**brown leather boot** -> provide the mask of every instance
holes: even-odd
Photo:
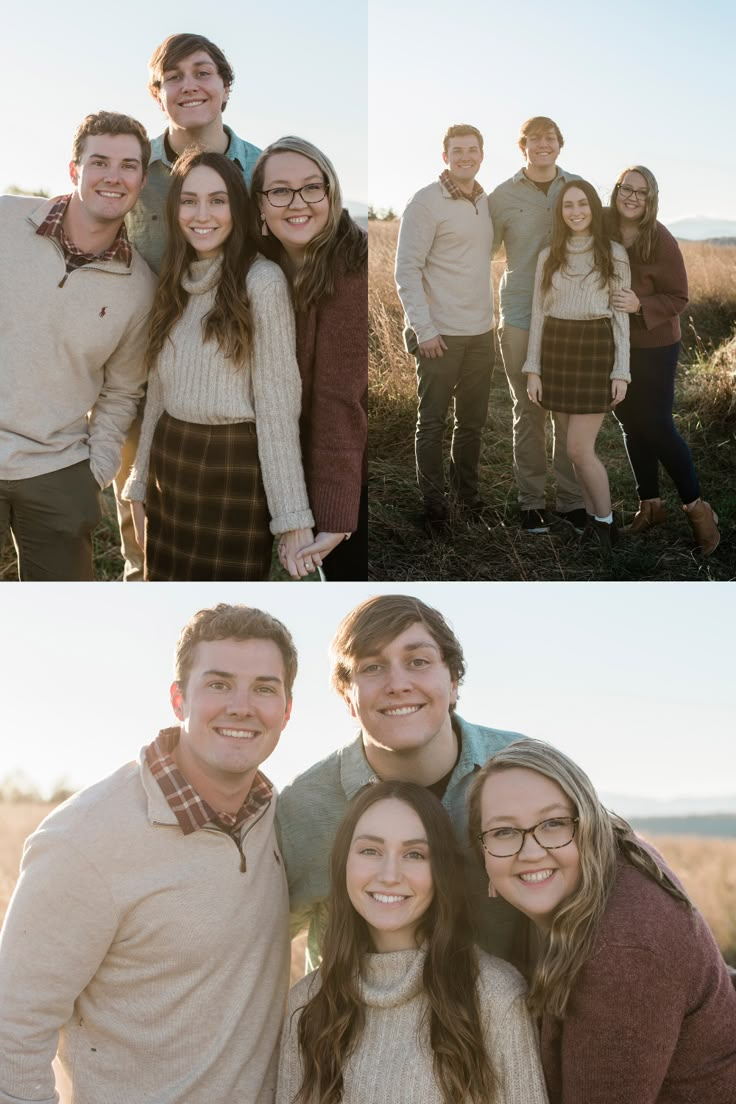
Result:
[[[621,529],[621,533],[628,535],[635,535],[646,531],[666,521],[667,514],[665,505],[660,501],[653,499],[640,501],[638,510],[632,522],[627,526]]]
[[[720,534],[717,526],[718,516],[709,504],[700,498],[692,507],[682,507],[685,512],[692,529],[697,544],[703,555],[710,555],[717,547],[720,540]]]

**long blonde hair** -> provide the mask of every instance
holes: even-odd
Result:
[[[652,260],[656,247],[658,232],[657,224],[658,204],[658,185],[654,174],[647,168],[641,165],[634,165],[626,168],[620,173],[613,190],[610,203],[610,230],[612,238],[617,241],[622,242],[621,221],[617,206],[618,193],[625,176],[630,172],[636,172],[644,178],[647,184],[648,194],[645,203],[645,212],[639,223],[637,236],[630,249],[634,261],[647,264]]]
[[[508,745],[493,756],[475,777],[469,796],[469,827],[471,838],[477,845],[481,830],[481,798],[485,781],[492,775],[515,767],[533,770],[557,783],[571,801],[578,821],[576,838],[580,859],[580,880],[577,890],[561,904],[554,918],[545,947],[531,979],[528,1001],[529,1009],[536,1015],[549,1014],[562,1019],[578,975],[593,951],[599,927],[615,881],[618,861],[621,857],[687,907],[693,907],[687,897],[639,840],[627,822],[603,806],[589,778],[580,767],[555,747],[535,739],[523,739]]]

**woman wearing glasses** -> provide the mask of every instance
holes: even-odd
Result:
[[[258,248],[281,265],[289,280],[296,315],[297,354],[303,389],[301,436],[307,486],[317,531],[316,539],[302,550],[303,561],[323,565],[328,579],[358,580],[367,578],[367,236],[343,208],[339,182],[331,162],[319,149],[299,137],[285,137],[267,147],[254,167],[251,190],[258,201]]]
[[[537,1036],[525,1004],[525,984],[515,968],[474,948],[462,873],[464,861],[446,810],[428,789],[408,782],[381,782],[365,787],[350,804],[337,831],[331,857],[331,897],[321,967],[292,988],[282,1041],[276,1104],[522,1104],[548,1104],[539,1059]]]
[[[295,576],[308,574],[296,555],[312,539],[310,513],[302,468],[298,425],[301,387],[294,351],[294,323],[285,279],[278,266],[258,256],[248,234],[249,198],[240,168],[223,154],[193,151],[180,157],[172,171],[166,210],[168,241],[151,318],[146,359],[150,373],[145,413],[134,467],[122,495],[132,502],[136,536],[145,551],[145,579],[162,581],[261,580],[269,577],[274,533],[286,551],[281,559]]]
[[[539,952],[530,983],[528,1005],[542,1023],[542,1060],[551,1104],[678,1104],[693,1100],[725,1104],[736,1100],[736,994],[711,931],[658,855],[637,838],[627,823],[604,808],[586,774],[560,751],[540,741],[527,739],[512,743],[491,758],[475,778],[470,797],[470,832],[481,842],[490,887],[527,917],[539,939]]]
[[[681,331],[679,315],[688,303],[687,275],[679,245],[666,228],[657,221],[658,187],[654,176],[645,166],[633,166],[622,171],[613,190],[609,212],[611,236],[626,247],[631,265],[631,289],[616,291],[612,296],[612,306],[630,313],[631,382],[625,398],[615,411],[622,426],[626,448],[637,485],[639,507],[631,525],[624,532],[638,534],[666,521],[666,510],[660,494],[659,463],[672,478],[699,547],[705,555],[712,553],[719,543],[718,518],[711,506],[700,498],[700,487],[690,451],[675,427],[672,416]]]

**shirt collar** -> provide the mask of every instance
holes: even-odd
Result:
[[[480,197],[484,194],[484,190],[477,180],[474,180],[472,193],[468,194],[461,189],[456,183],[447,168],[439,176],[440,182],[452,199],[465,199],[475,204]]]
[[[116,236],[110,247],[98,254],[86,252],[77,247],[66,235],[63,228],[63,222],[71,197],[71,193],[53,199],[43,220],[36,229],[37,235],[55,238],[59,243],[66,257],[72,254],[77,258],[86,262],[97,261],[118,261],[130,268],[132,261],[132,250],[123,220]]]
[[[245,159],[243,153],[243,143],[228,126],[223,124],[223,128],[228,137],[228,147],[224,155],[238,163],[242,171],[245,166]],[[150,165],[159,160],[169,169],[173,168],[174,163],[168,157],[166,151],[166,131],[151,140],[151,150]]]

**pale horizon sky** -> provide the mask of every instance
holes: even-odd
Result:
[[[153,138],[165,129],[165,117],[147,90],[148,61],[156,46],[171,33],[201,33],[222,48],[234,68],[235,80],[223,121],[241,137],[260,147],[287,134],[298,134],[320,147],[335,164],[345,199],[367,203],[367,11],[361,3],[354,7],[335,0],[323,0],[309,12],[296,0],[284,0],[275,9],[263,4],[222,3],[205,7],[190,0],[128,0],[120,9],[101,8],[76,0],[61,5],[50,0],[37,0],[30,9],[18,4],[4,14],[5,74],[10,100],[0,151],[0,193],[12,185],[28,190],[46,189],[53,195],[70,191],[68,170],[73,132],[87,114],[100,110],[120,111],[140,119]]]
[[[731,140],[733,98],[733,48],[736,29],[736,8],[725,0],[712,0],[697,7],[684,0],[620,0],[604,7],[578,0],[551,7],[545,0],[519,0],[474,6],[446,4],[446,0],[371,0],[369,11],[369,203],[401,213],[410,196],[442,172],[442,136],[449,125],[463,121],[477,126],[485,138],[485,159],[477,178],[488,192],[524,165],[516,143],[521,122],[537,114],[554,118],[566,139],[559,163],[593,182],[606,202],[620,170],[641,162],[654,172],[660,187],[660,216],[664,223],[695,215],[736,219],[736,157]]]
[[[353,738],[357,729],[344,704],[329,687],[328,644],[341,618],[364,598],[376,593],[412,593],[444,612],[465,648],[468,670],[457,710],[467,720],[548,740],[580,762],[603,792],[655,798],[722,796],[733,792],[733,625],[736,621],[736,589],[733,585],[580,583],[204,584],[138,585],[112,584],[9,584],[0,589],[3,629],[0,641],[0,699],[3,704],[0,780],[19,770],[47,793],[63,778],[78,788],[91,783],[135,757],[160,729],[174,722],[168,698],[175,640],[182,626],[197,609],[223,601],[241,601],[267,609],[288,624],[301,655],[292,718],[265,770],[278,786]]]

